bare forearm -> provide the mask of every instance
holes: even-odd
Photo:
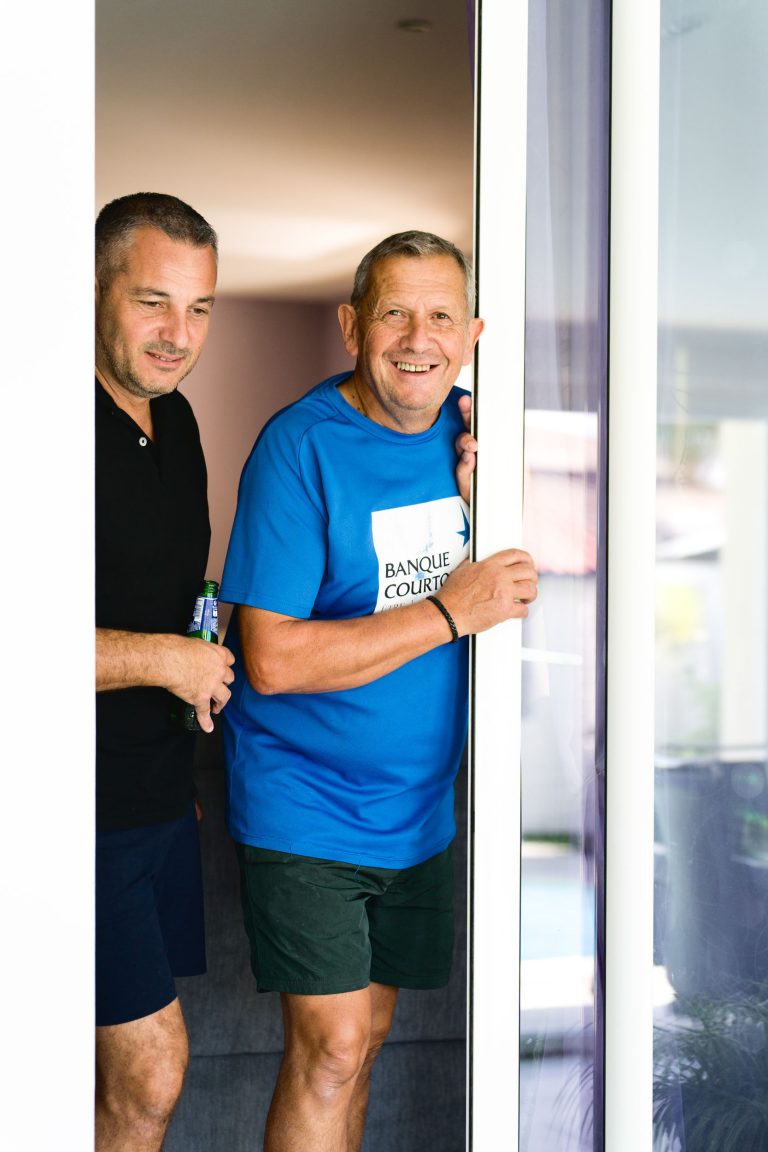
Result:
[[[239,622],[247,676],[252,686],[261,694],[329,692],[358,687],[376,680],[418,656],[451,640],[449,627],[433,604],[422,602],[365,617],[331,621],[316,621],[274,616],[251,608],[239,608]]]
[[[162,687],[194,707],[200,724],[204,731],[212,730],[211,712],[219,713],[230,697],[229,685],[233,679],[232,665],[235,659],[229,649],[195,637],[184,637],[173,634],[138,633],[116,630],[96,629],[96,687],[98,692],[145,686]]]
[[[96,691],[108,691],[140,686],[154,686],[165,687],[169,678],[167,664],[170,650],[179,638],[170,635],[133,632],[98,628],[96,632]]]
[[[330,621],[303,620],[248,606],[239,606],[238,619],[246,674],[252,687],[261,694],[324,692],[363,686],[453,638],[450,624],[436,605],[424,600],[407,606],[361,618]],[[529,554],[511,548],[479,562],[465,562],[452,572],[440,590],[439,600],[453,620],[458,637],[481,632],[506,620],[528,616],[528,604],[536,597],[537,575]]]

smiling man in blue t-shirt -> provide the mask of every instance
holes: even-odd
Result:
[[[410,232],[388,237],[358,267],[351,302],[338,309],[345,347],[356,359],[355,370],[325,381],[268,422],[244,468],[221,592],[222,599],[238,604],[232,644],[238,673],[225,719],[230,831],[238,845],[245,919],[258,986],[282,993],[286,1047],[267,1124],[265,1152],[355,1152],[362,1142],[370,1069],[392,1022],[398,987],[433,988],[448,982],[452,948],[453,783],[467,732],[467,636],[522,615],[536,594],[536,574],[529,554],[512,548],[479,562],[469,563],[469,483],[477,446],[466,431],[470,396],[454,386],[462,366],[469,363],[483,324],[474,316],[474,284],[466,259],[454,245],[429,233]]]

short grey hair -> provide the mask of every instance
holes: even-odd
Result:
[[[448,256],[454,260],[461,270],[464,278],[468,320],[475,314],[475,282],[473,268],[462,251],[451,242],[431,233],[413,230],[394,234],[384,239],[363,257],[356,271],[350,302],[358,314],[370,291],[373,271],[377,264],[387,258],[397,256],[415,257]]]
[[[133,232],[140,227],[157,228],[170,238],[199,248],[210,247],[216,259],[218,255],[218,240],[216,232],[199,213],[177,197],[160,193],[140,192],[115,199],[104,206],[99,213],[96,222],[96,277],[105,288],[121,269]]]

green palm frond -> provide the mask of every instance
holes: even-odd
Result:
[[[668,1143],[678,1139],[686,1152],[768,1152],[768,988],[763,984],[724,1000],[680,998],[677,1002],[678,1021],[655,1028],[653,1097],[655,1137],[666,1136]]]

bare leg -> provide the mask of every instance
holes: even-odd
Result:
[[[96,1077],[95,1144],[96,1152],[160,1152],[167,1127],[180,1094],[188,1061],[188,1041],[180,1004],[177,999],[158,1012],[135,1021],[96,1029]]]
[[[367,988],[353,992],[323,996],[282,995],[285,1042],[285,1050],[266,1126],[264,1152],[349,1152],[350,1111],[358,1078],[367,1058],[372,1035],[372,991]],[[360,1111],[364,1122],[364,1105]]]
[[[348,1114],[348,1152],[359,1152],[362,1143],[367,1112],[371,1073],[373,1065],[390,1030],[397,1001],[398,988],[373,982],[369,987],[371,1012],[371,1030],[368,1050],[361,1070],[357,1078]]]

